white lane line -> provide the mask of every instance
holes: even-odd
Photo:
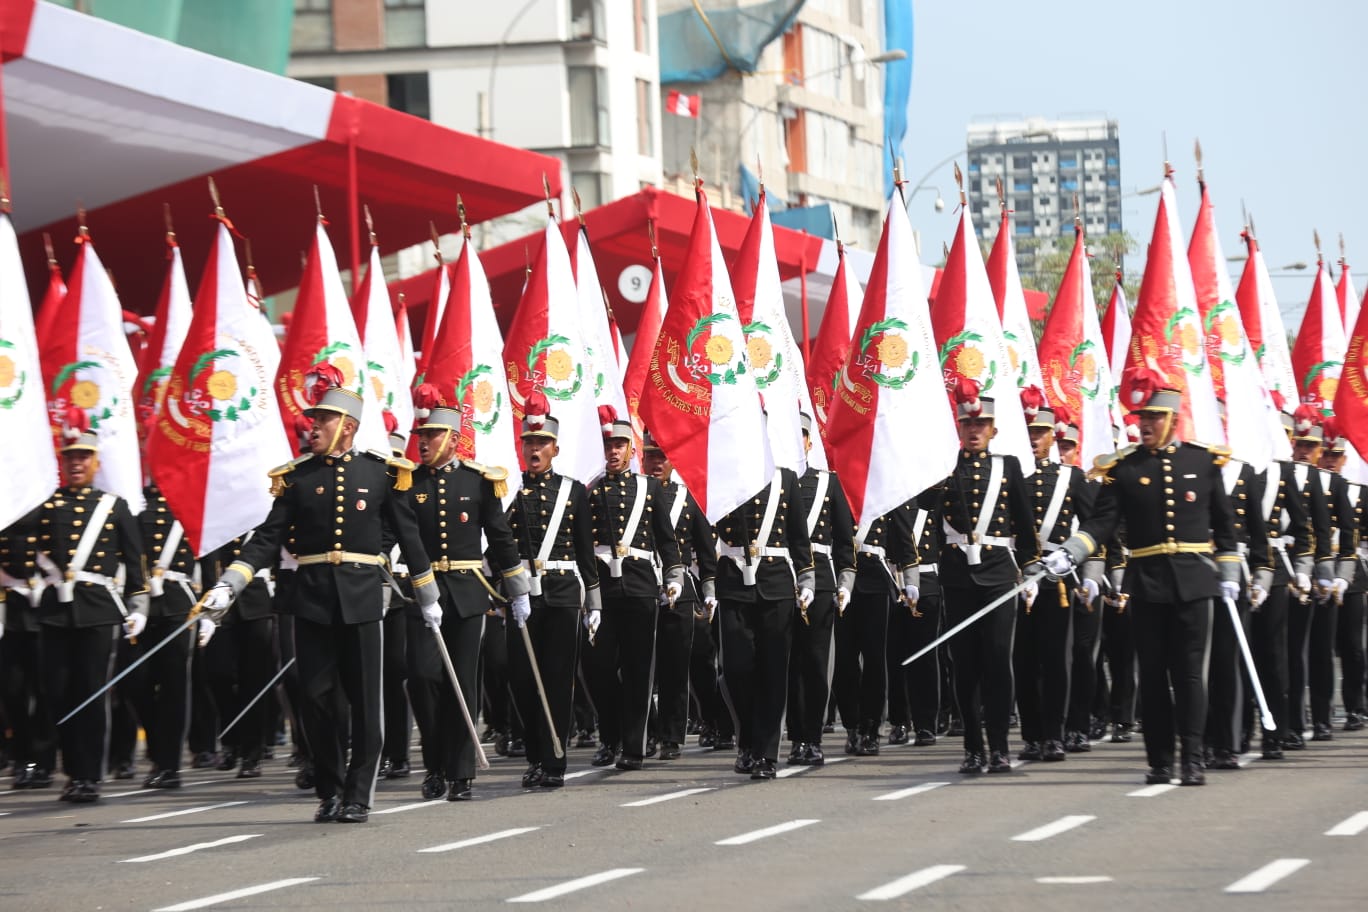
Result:
[[[247,801],[232,801],[204,806],[193,807],[185,809],[124,820],[123,823],[144,823],[208,811],[247,804]]]
[[[190,854],[201,850],[239,843],[261,836],[263,834],[243,834],[209,842],[199,843],[155,854],[120,860],[123,863],[138,863],[158,861]]]
[[[875,796],[870,800],[883,801],[893,801],[925,793],[952,784],[948,782],[928,782],[911,787]]]
[[[1114,881],[1112,877],[1103,875],[1083,875],[1081,876],[1046,876],[1034,878],[1036,882],[1042,884],[1075,885],[1083,885],[1105,883]]]
[[[144,796],[160,794],[166,796],[168,789],[138,788],[133,790],[101,794],[101,799],[109,799]],[[236,781],[236,777],[225,777],[223,778],[184,782],[182,787],[185,788]]]
[[[280,880],[240,889],[157,909],[153,912],[185,912],[263,893],[318,880],[318,877],[300,877]]]
[[[861,894],[855,898],[862,900],[880,901],[896,899],[911,891],[930,884],[964,870],[966,866],[946,864],[928,867]]]
[[[1358,835],[1368,829],[1368,811],[1363,811],[1355,814],[1325,832],[1325,836],[1353,836]]]
[[[753,831],[718,841],[713,844],[721,846],[731,846],[747,844],[762,839],[794,830],[820,822],[818,819],[797,819],[773,826]]]
[[[0,817],[7,816],[8,816],[12,813],[10,812],[0,812]]]
[[[415,809],[427,806],[439,806],[445,802],[440,799],[435,800],[428,800],[412,803],[404,804],[379,810],[372,811],[372,815],[380,815],[404,812]]]
[[[823,768],[818,766],[789,766],[777,771],[776,778],[786,778],[797,775],[816,769]],[[826,757],[824,765],[828,766],[832,764],[843,762],[852,759],[850,756]]]
[[[1143,798],[1154,797],[1177,788],[1178,786],[1173,783],[1158,783],[1141,788],[1127,793],[1127,797],[1139,797]]]
[[[1053,822],[1012,837],[1013,841],[1031,842],[1044,840],[1080,826],[1095,819],[1095,815],[1068,815]]]
[[[1310,859],[1296,859],[1286,858],[1273,861],[1226,887],[1224,893],[1257,893],[1263,891],[1280,880],[1294,873],[1310,863]]]
[[[643,807],[714,790],[711,786],[686,789],[622,804],[621,807]]]
[[[442,853],[491,842],[535,831],[541,828],[537,826],[509,829],[481,836],[417,850],[421,853]]]
[[[570,773],[565,774],[564,779],[569,780],[606,772],[611,767],[600,767],[596,768],[591,768]]]
[[[646,870],[643,868],[616,868],[517,896],[506,900],[511,903],[527,903],[540,902],[559,897],[569,893],[636,874]]]

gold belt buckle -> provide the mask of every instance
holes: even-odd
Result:
[[[628,554],[628,547],[625,545],[620,543],[615,546],[615,553],[618,558],[625,558]]]
[[[751,543],[747,548],[747,550],[749,557],[754,558],[759,555],[759,548],[757,544]]]
[[[76,578],[76,572],[68,568],[64,573],[64,578],[66,582],[74,582]]]
[[[155,577],[160,577],[164,576],[165,572],[165,568],[158,565],[151,568],[151,575]]]
[[[544,563],[543,561],[535,558],[532,562],[533,566],[537,571],[541,571],[543,569]]]
[[[340,565],[343,561],[343,552],[335,550],[327,553],[327,563],[334,565]]]

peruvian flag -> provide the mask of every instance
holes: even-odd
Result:
[[[1189,246],[1188,257],[1205,334],[1207,357],[1218,398],[1226,403],[1226,432],[1228,443],[1236,457],[1262,473],[1273,459],[1290,457],[1290,448],[1276,409],[1268,393],[1252,349],[1248,343],[1216,228],[1209,190],[1199,173],[1201,201]]]
[[[1206,353],[1203,330],[1188,260],[1174,250],[1182,234],[1177,215],[1176,195],[1171,174],[1165,174],[1146,265],[1132,322],[1133,331],[1125,368],[1120,379],[1122,405],[1133,410],[1140,402],[1141,393],[1132,394],[1128,378],[1132,370],[1144,366],[1164,377],[1165,383],[1182,394],[1182,406],[1177,418],[1177,438],[1207,444],[1222,444],[1225,439]]]
[[[355,294],[352,304],[353,317],[359,330],[367,373],[367,408],[391,412],[406,435],[413,424],[413,407],[410,386],[413,377],[402,369],[404,359],[378,249],[373,243],[367,272]]]
[[[1080,432],[1079,465],[1091,466],[1097,457],[1113,452],[1115,448],[1113,435],[1115,387],[1092,291],[1092,278],[1082,228],[1076,225],[1074,246],[1043,330],[1039,352],[1047,398],[1057,409],[1061,407],[1077,422]]]
[[[330,363],[342,373],[342,386],[360,395],[364,405],[354,445],[359,449],[389,453],[388,437],[379,408],[374,403],[373,394],[366,392],[369,385],[367,363],[354,317],[342,284],[334,252],[320,217],[315,227],[315,235],[298,292],[296,304],[285,340],[275,386],[286,433],[292,433],[296,420],[311,405],[306,396],[305,376],[321,363]]]
[[[1337,300],[1342,320],[1342,324],[1348,331],[1356,326],[1361,306],[1361,301],[1352,281],[1349,265],[1342,253],[1339,260],[1340,274],[1336,289]]]
[[[988,276],[1000,319],[1009,361],[1009,369],[1019,390],[1033,386],[1043,388],[1044,383],[1038,357],[1038,353],[1021,282],[1015,252],[1009,211],[1004,206],[1001,216],[1001,223],[986,265]]]
[[[1116,385],[1123,370],[1132,332],[1130,310],[1121,272],[1118,268],[1108,305],[1102,319],[1101,328],[1108,363],[1114,387],[1113,404],[1113,426],[1118,429],[1125,426],[1125,410],[1120,406],[1119,398],[1115,393]]]
[[[697,206],[685,258],[677,276],[670,303],[654,347],[641,396],[641,417],[710,521],[716,523],[770,482],[775,472],[758,395],[728,272],[722,254],[705,192],[700,181],[696,184]]]
[[[53,250],[49,236],[45,232],[44,240],[47,251],[49,282],[39,306],[36,319],[36,335],[39,340],[46,338],[50,327],[57,318],[68,290]]]
[[[435,257],[437,264],[434,274],[434,286],[430,297],[419,348],[417,354],[418,383],[423,382],[427,363],[430,359],[443,318],[445,306],[450,294],[450,272],[445,262],[434,232]]]
[[[101,451],[94,484],[104,491],[125,498],[131,511],[138,514],[144,505],[139,439],[133,394],[138,368],[123,329],[123,312],[112,282],[84,230],[78,238],[78,256],[72,270],[69,289],[40,340],[42,369],[53,428],[60,427],[62,414],[73,404],[86,412],[91,428],[98,432]]]
[[[1247,337],[1262,371],[1266,388],[1282,398],[1289,413],[1295,408],[1297,386],[1287,342],[1287,336],[1266,263],[1251,229],[1247,227],[1242,233],[1248,254],[1235,295]]]
[[[578,295],[565,242],[553,217],[548,216],[542,245],[533,264],[502,351],[515,422],[521,422],[527,397],[538,390],[548,398],[552,415],[560,424],[560,454],[555,465],[558,471],[587,485],[602,475],[604,466],[602,436],[595,397],[594,381],[580,318]]]
[[[1311,295],[1291,353],[1291,361],[1301,402],[1310,403],[1319,409],[1328,409],[1334,402],[1347,346],[1347,341],[1334,288],[1322,256],[1318,254],[1316,272]]]
[[[0,474],[6,482],[0,495],[0,529],[7,528],[40,504],[51,494],[58,481],[57,463],[53,447],[41,444],[51,433],[34,319],[15,232],[7,212],[0,211],[0,438],[17,444],[0,448]],[[54,272],[54,279],[60,283],[60,272]]]
[[[658,254],[653,251],[653,273],[646,298],[642,306],[624,380],[624,391],[638,441],[642,436],[644,424],[640,416],[641,401],[655,346],[664,320],[667,296],[663,272]]]
[[[1018,457],[1024,475],[1033,474],[1035,462],[1019,393],[1019,361],[1014,361],[1009,351],[968,208],[962,205],[960,222],[946,260],[931,316],[946,386],[952,390],[961,378],[976,381],[981,395],[995,399],[995,436],[992,448],[995,453]]]
[[[828,417],[839,387],[839,379],[850,349],[853,331],[859,319],[863,302],[863,290],[848,263],[844,244],[837,240],[838,265],[807,368],[806,380],[813,408],[813,417],[820,436],[827,448],[831,447],[827,434]]]
[[[946,393],[923,279],[901,195],[892,197],[847,358],[838,375],[834,401],[829,411],[827,434],[833,466],[841,477],[858,530],[863,534],[875,520],[946,478],[955,468],[959,444],[957,428]]]
[[[184,272],[181,251],[173,235],[167,232],[167,269],[157,306],[154,321],[137,383],[139,419],[145,420],[159,412],[167,380],[178,355],[192,317],[191,300]]]
[[[289,459],[292,451],[271,388],[273,376],[270,366],[277,345],[268,323],[249,300],[240,275],[229,228],[220,223],[195,300],[191,324],[167,382],[163,406],[148,437],[150,473],[163,492],[196,554],[201,556],[262,523],[273,501],[265,477],[270,468]]]
[[[401,292],[394,315],[395,323],[395,331],[398,342],[399,358],[398,379],[406,389],[412,389],[417,375],[416,359],[412,333],[407,307]]]
[[[699,117],[701,96],[685,94],[677,90],[670,90],[667,95],[666,112],[683,117],[695,118]]]
[[[812,404],[805,383],[805,371],[801,354],[790,329],[780,278],[773,232],[763,187],[744,240],[730,269],[739,317],[746,337],[747,354],[754,381],[762,396],[767,415],[767,431],[772,455],[776,466],[791,469],[801,477],[810,461],[819,468],[826,468],[825,453],[820,439],[813,439],[811,454],[804,453],[800,414],[812,414]]]
[[[1341,381],[1337,386],[1333,405],[1334,413],[1343,432],[1353,445],[1356,455],[1368,453],[1368,351],[1364,351],[1368,343],[1368,307],[1361,307],[1348,344],[1341,375]]]
[[[593,383],[595,401],[599,405],[611,405],[620,416],[627,416],[629,412],[623,385],[622,371],[619,367],[614,332],[607,301],[591,251],[587,231],[581,220],[576,231],[576,239],[571,264],[575,279],[581,325]]]

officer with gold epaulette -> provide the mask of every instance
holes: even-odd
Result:
[[[1182,405],[1182,393],[1165,387],[1163,377],[1144,367],[1129,376],[1133,408],[1139,415],[1141,446],[1099,459],[1096,469],[1105,479],[1093,514],[1061,548],[1045,557],[1046,568],[1055,576],[1065,576],[1125,524],[1131,553],[1124,588],[1129,592],[1139,663],[1149,784],[1166,783],[1173,777],[1175,731],[1181,741],[1181,784],[1203,785],[1202,749],[1207,703],[1205,675],[1214,599],[1239,597],[1241,572],[1230,501],[1220,473],[1229,451],[1181,442],[1175,438],[1177,413]]]
[[[39,607],[45,583],[37,564],[41,506],[0,531],[0,650],[0,700],[10,731],[10,752],[14,773],[11,789],[33,789],[50,787],[56,762],[57,737],[41,675]]]
[[[391,544],[397,540],[413,574],[415,595],[420,604],[439,614],[438,594],[407,491],[411,485],[412,463],[392,458],[387,452],[357,451],[353,445],[363,406],[361,396],[341,386],[342,372],[325,361],[310,376],[310,452],[270,472],[275,500],[264,523],[206,596],[204,606],[212,619],[219,619],[261,568],[276,564],[282,546],[290,542],[297,565],[291,591],[303,726],[313,754],[315,792],[320,801],[315,822],[367,822],[382,748],[382,569]],[[350,705],[350,763],[346,762],[339,705]]]
[[[59,720],[108,681],[112,652],[121,628],[128,638],[139,636],[147,625],[148,603],[144,551],[137,523],[124,499],[93,487],[99,443],[96,433],[89,429],[84,411],[73,407],[65,418],[60,456],[63,484],[41,508],[36,563],[46,582],[39,609],[41,663],[51,712]],[[98,801],[107,727],[107,705],[104,699],[95,701],[58,728],[63,766],[70,779],[60,799],[83,804]],[[122,592],[115,578],[121,566],[125,574]]]

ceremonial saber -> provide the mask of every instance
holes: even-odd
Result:
[[[431,627],[432,631],[459,705],[461,713],[470,735],[475,751],[478,770],[488,770],[490,766],[487,756],[483,750],[475,724],[468,707],[448,650],[439,628]]]
[[[905,667],[924,655],[934,650],[941,644],[990,613],[999,606],[1019,595],[1027,588],[1048,576],[1048,572],[1040,571],[1025,578],[1020,584],[945,632],[939,637],[900,663]]]
[[[537,690],[549,729],[552,743],[553,755],[558,759],[565,757],[563,748],[556,731],[554,720],[544,686],[538,663],[532,645],[530,634],[525,625],[518,625],[528,657]]]
[[[219,739],[245,716],[250,709],[268,693],[295,662],[297,658],[291,657],[268,682],[244,707],[235,718],[226,725],[218,734]]]
[[[1224,600],[1229,611],[1237,640],[1245,665],[1249,675],[1260,710],[1262,724],[1265,730],[1272,731],[1276,730],[1275,720],[1267,701],[1243,627],[1235,600],[1226,597]]]

